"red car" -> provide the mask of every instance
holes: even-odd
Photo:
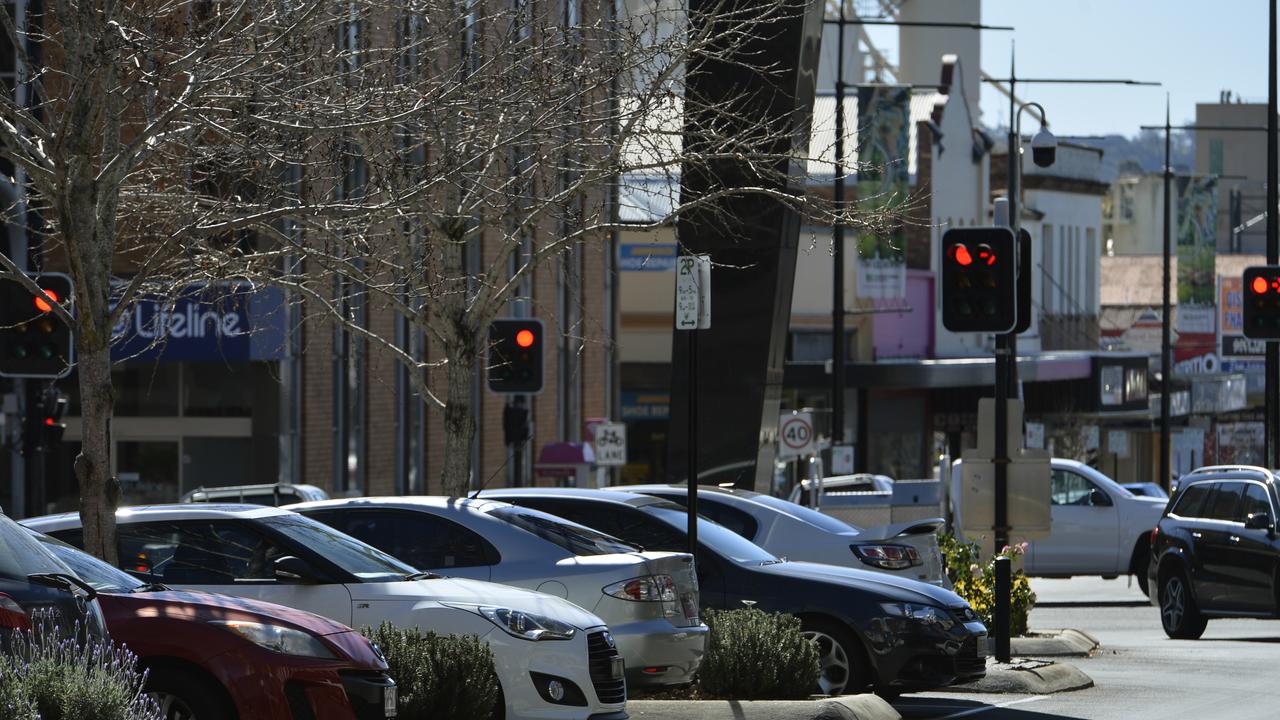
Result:
[[[166,591],[162,586],[148,585],[86,553],[47,536],[36,534],[37,538],[84,581],[96,589],[110,636],[135,654],[148,673],[146,690],[160,702],[166,720],[380,720],[395,716],[396,686],[387,674],[387,663],[378,649],[353,629],[313,614],[265,602],[214,594]]]

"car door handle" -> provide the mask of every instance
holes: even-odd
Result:
[[[1239,536],[1232,535],[1227,539],[1232,543],[1239,543],[1241,539]]]
[[[1202,533],[1197,531],[1190,532],[1192,537],[1198,539],[1202,538]]]

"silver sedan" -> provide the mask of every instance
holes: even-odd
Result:
[[[387,498],[359,498],[302,503],[285,508],[321,521],[376,547],[421,570],[452,576],[492,581],[560,596],[600,616],[608,625],[625,663],[628,685],[634,687],[689,683],[700,664],[708,630],[699,618],[698,588],[692,556],[686,553],[647,552],[586,527],[537,511],[492,500],[414,496]]]

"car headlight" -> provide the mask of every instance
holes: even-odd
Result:
[[[531,641],[552,640],[569,640],[573,638],[577,629],[570,624],[545,616],[504,607],[467,605],[448,603],[441,603],[447,606],[474,612],[489,620],[512,636]]]
[[[956,621],[947,610],[938,607],[908,603],[885,603],[880,605],[883,610],[891,616],[935,626],[944,631],[949,630],[956,625]]]
[[[303,631],[267,624],[238,621],[211,621],[210,624],[224,628],[263,648],[286,655],[325,659],[332,659],[336,656],[316,637]]]

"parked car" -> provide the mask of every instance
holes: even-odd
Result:
[[[201,487],[184,494],[179,501],[183,503],[240,503],[273,506],[280,506],[292,503],[324,500],[329,498],[328,493],[317,486],[306,484],[275,483],[271,484],[243,485],[208,488]]]
[[[1050,577],[1068,577],[1076,575],[1096,575],[1109,578],[1132,573],[1143,593],[1147,593],[1147,567],[1150,556],[1150,535],[1161,515],[1166,501],[1159,498],[1136,496],[1099,471],[1080,462],[1059,458],[1052,458],[1050,481],[1051,525],[1049,537],[1030,541],[1024,560],[1027,575]],[[963,460],[953,465],[953,499],[959,494]],[[962,507],[952,507],[959,527]]]
[[[1169,499],[1169,494],[1159,484],[1151,482],[1136,482],[1132,483],[1122,483],[1120,486],[1137,496],[1142,496],[1165,499]]]
[[[1217,617],[1277,617],[1280,613],[1280,581],[1276,571],[1280,557],[1280,541],[1276,533],[1279,479],[1274,471],[1251,466],[1218,466],[1202,468],[1184,477],[1167,510],[1151,534],[1151,560],[1148,571],[1152,602],[1160,608],[1162,625],[1169,638],[1195,639],[1201,636],[1209,619]]]
[[[286,508],[320,521],[380,549],[421,570],[428,570],[452,576],[492,581],[558,595],[599,615],[607,624],[627,665],[628,686],[688,684],[700,664],[708,628],[699,620],[698,591],[691,554],[644,551],[586,527],[534,510],[483,498],[403,497],[335,500],[295,505]]]
[[[867,473],[857,473],[848,475],[830,476],[817,481],[812,479],[804,479],[793,487],[788,498],[793,503],[809,505],[811,500],[810,496],[812,489],[816,487],[823,495],[833,492],[893,492],[894,479],[884,475]]]
[[[742,489],[703,485],[698,487],[698,513],[730,529],[775,555],[789,559],[831,564],[877,571],[948,587],[945,569],[935,533],[945,522],[943,518],[897,523],[875,528],[857,528],[841,520],[783,499]],[[651,495],[675,502],[683,506],[687,503],[687,487],[683,484],[626,486],[619,489]]]
[[[108,629],[115,643],[127,646],[147,673],[145,690],[157,700],[166,720],[271,720],[284,717],[309,717],[318,720],[379,720],[396,715],[396,685],[388,676],[386,660],[368,640],[348,627],[313,614],[265,602],[214,594],[168,591],[163,585],[147,584],[82,551],[53,538],[28,530],[49,551],[97,591]]]
[[[32,630],[34,616],[42,614],[59,627],[64,636],[87,632],[89,636],[99,639],[108,637],[102,612],[93,588],[78,578],[72,570],[46,550],[19,525],[7,516],[0,514],[0,650],[7,644],[12,633]]]
[[[821,673],[818,690],[830,694],[858,692],[868,687],[889,695],[973,681],[985,675],[986,629],[966,601],[944,588],[880,573],[837,566],[783,560],[715,522],[698,518],[697,572],[703,607],[733,609],[748,606],[798,615],[804,632],[819,646]],[[674,551],[687,548],[687,511],[675,503],[651,496],[615,490],[530,488],[484,491],[484,496],[555,514],[649,549]]]
[[[313,612],[352,627],[376,626],[383,622],[447,634],[474,634],[491,645],[508,717],[575,718],[623,718],[626,698],[623,663],[605,624],[598,617],[561,598],[489,582],[443,577],[416,570],[379,550],[316,521],[278,508],[242,505],[173,504],[120,509],[117,515],[122,569],[138,570],[126,548],[157,547],[142,578],[175,587],[258,599]],[[23,520],[26,525],[79,547],[81,522],[75,513]]]

